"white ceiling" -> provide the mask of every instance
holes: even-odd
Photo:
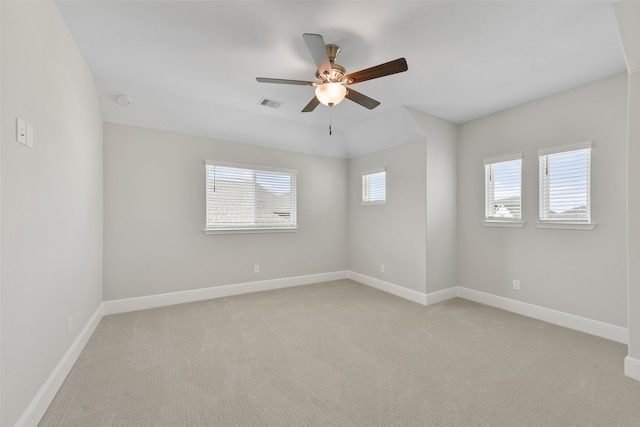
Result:
[[[191,134],[330,156],[347,157],[404,142],[406,121],[394,119],[405,106],[457,123],[461,123],[626,70],[613,9],[613,1],[391,1],[152,1],[56,0],[60,10],[94,74],[105,121]],[[299,112],[313,96],[313,87],[257,83],[255,77],[314,80],[315,66],[301,35],[305,32],[323,34],[326,43],[335,43],[343,49],[336,62],[353,72],[404,56],[410,68],[407,72],[360,83],[352,88],[381,102],[380,107],[370,111],[348,100],[332,108],[333,137],[328,134],[329,108],[320,104],[312,113]],[[263,97],[285,102],[278,110],[258,104]],[[124,93],[133,100],[129,107],[119,106],[114,99]],[[367,127],[384,128],[386,132],[366,132]]]

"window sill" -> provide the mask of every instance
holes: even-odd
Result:
[[[288,227],[290,228],[253,228],[223,229],[215,230],[207,229],[203,230],[205,235],[224,234],[248,234],[271,233],[280,233],[282,232],[287,233],[294,232],[298,232],[298,228]]]
[[[536,222],[536,227],[540,229],[563,229],[586,230],[592,230],[596,227],[597,223],[583,223],[561,222]]]
[[[489,220],[485,220],[483,221],[482,222],[483,226],[488,227],[497,227],[518,228],[522,228],[527,223],[524,221],[509,221]]]

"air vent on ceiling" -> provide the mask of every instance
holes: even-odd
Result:
[[[273,99],[262,98],[259,103],[260,105],[276,109],[280,107],[283,103],[282,101],[272,100]]]

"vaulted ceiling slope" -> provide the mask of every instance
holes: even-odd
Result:
[[[406,115],[398,112],[405,106],[458,124],[626,70],[613,10],[614,1],[315,1],[309,0],[287,1],[144,1],[56,0],[60,10],[96,78],[104,121],[223,139],[321,155],[348,157],[406,141]],[[330,109],[322,104],[309,114],[300,112],[313,96],[313,87],[257,83],[256,76],[314,81],[316,68],[301,34],[315,32],[342,49],[336,62],[353,72],[401,57],[407,58],[409,71],[357,84],[356,90],[382,103],[371,111],[348,100]],[[276,109],[259,105],[263,97],[283,103]],[[131,98],[131,104],[125,108],[115,101],[123,94]],[[375,124],[385,132],[367,131]],[[333,136],[327,131],[331,120]]]

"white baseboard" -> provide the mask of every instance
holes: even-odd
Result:
[[[339,271],[309,275],[236,284],[191,290],[108,301],[104,301],[104,314],[107,315],[141,310],[223,297],[296,286],[318,283],[347,278],[347,271]]]
[[[630,356],[626,356],[624,362],[624,371],[625,375],[633,379],[640,381],[640,359],[637,359]]]
[[[457,287],[457,296],[469,300],[540,320],[567,328],[576,330],[604,338],[624,344],[628,344],[628,329],[620,326],[613,325],[598,321],[519,301],[482,292],[462,287]]]
[[[360,283],[397,296],[423,305],[427,305],[427,295],[423,293],[412,290],[387,282],[375,278],[351,271],[348,271],[347,278],[351,279]]]
[[[36,427],[62,385],[67,376],[91,337],[103,316],[104,310],[103,304],[101,304],[64,355],[17,422],[14,427]]]
[[[423,305],[431,305],[457,297],[457,287],[452,287],[427,294],[416,291],[388,282],[358,273],[352,271],[348,271],[348,278],[363,284],[394,295]]]
[[[437,304],[438,303],[457,297],[457,287],[452,287],[433,292],[427,294],[427,305]]]
[[[133,298],[104,302],[104,315],[114,314],[223,297],[248,293],[317,283],[348,278],[363,284],[423,305],[435,304],[455,297],[459,297],[561,326],[587,333],[628,345],[628,328],[613,325],[539,306],[462,287],[453,287],[426,294],[375,278],[351,271],[338,271],[311,275],[244,283]]]
[[[571,329],[583,332],[624,344],[628,344],[628,328],[602,322],[523,302],[462,287],[452,287],[431,293],[426,294],[415,291],[352,271],[348,271],[348,278],[391,294],[425,305],[432,305],[450,299],[458,297],[490,306]],[[625,370],[631,372],[628,376],[640,378],[640,361],[631,358],[631,362],[625,363]]]

